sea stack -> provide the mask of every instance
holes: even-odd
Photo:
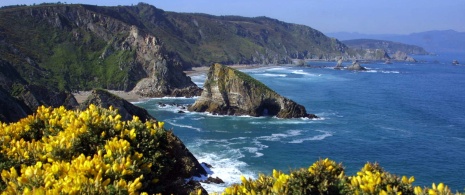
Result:
[[[259,81],[244,73],[232,68],[219,64],[215,64],[210,67],[204,86],[204,89],[200,97],[196,100],[194,104],[188,108],[190,111],[203,112],[208,112],[221,115],[236,115],[265,116],[275,116],[279,118],[298,118],[302,117],[313,118],[318,118],[313,114],[308,114],[304,106],[300,105],[295,102],[280,95]]]
[[[355,61],[351,64],[353,65],[347,66],[347,70],[363,71],[367,70],[366,69],[365,67],[362,67],[358,61]]]

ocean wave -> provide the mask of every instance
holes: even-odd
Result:
[[[302,134],[302,130],[289,130],[284,133],[280,133],[272,134],[268,136],[261,136],[256,138],[257,140],[274,141],[280,141],[285,138],[291,137],[298,136]]]
[[[293,74],[305,75],[312,76],[316,76],[316,75],[306,72],[303,70],[297,70],[290,72]]]
[[[316,130],[318,131],[323,133],[323,134],[301,139],[296,139],[289,142],[290,143],[294,143],[298,144],[299,143],[303,143],[305,141],[317,141],[325,139],[327,137],[333,136],[333,134],[331,132],[327,131]]]
[[[255,74],[258,76],[273,77],[287,77],[287,75],[285,74],[276,74],[268,73],[264,73],[262,74]]]
[[[398,74],[401,72],[399,71],[391,71],[385,70],[373,69],[369,69],[366,71],[363,72],[372,73],[377,73],[392,74]]]
[[[213,177],[213,178],[218,177],[222,179],[225,183],[223,184],[213,184],[200,183],[209,194],[216,192],[221,193],[226,187],[236,183],[240,183],[240,176],[242,175],[248,178],[256,179],[256,173],[246,169],[248,165],[244,162],[238,159],[244,157],[240,150],[236,149],[232,149],[226,146],[225,146],[224,150],[214,153],[209,153],[201,152],[202,150],[198,148],[194,147],[188,147],[195,155],[199,162],[204,162],[210,164],[213,168],[209,168],[209,172],[208,176]],[[260,155],[259,153],[255,155]]]
[[[190,125],[186,125],[175,123],[173,122],[176,120],[166,120],[164,121],[170,124],[170,125],[178,127],[191,129],[195,130],[199,132],[203,131],[202,130],[201,128],[194,127]]]
[[[313,119],[305,118],[287,119],[281,119],[275,118],[277,119],[266,121],[253,121],[249,123],[255,125],[272,124],[309,124],[313,123],[318,120],[324,120],[324,118],[317,118]]]

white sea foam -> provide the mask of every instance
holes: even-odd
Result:
[[[294,74],[307,75],[316,76],[314,74],[308,73],[302,70],[296,70],[291,72]]]
[[[323,133],[323,134],[301,139],[296,139],[289,142],[290,143],[303,143],[305,141],[316,141],[325,139],[327,137],[333,136],[333,134],[331,132],[318,130],[316,130]]]
[[[268,73],[264,73],[262,74],[257,74],[258,76],[273,77],[287,77],[287,75],[285,74],[276,74]]]
[[[285,138],[297,136],[302,134],[302,130],[289,130],[284,133],[270,134],[272,135],[267,136],[263,136],[257,137],[257,140],[274,141],[280,141]]]
[[[243,156],[240,150],[235,149],[231,149],[226,146],[225,150],[218,153],[205,153],[201,152],[197,153],[195,152],[201,150],[197,148],[197,149],[190,147],[189,148],[195,155],[199,162],[205,162],[213,166],[209,170],[210,172],[208,176],[213,177],[213,178],[218,177],[224,181],[224,184],[212,184],[200,183],[206,189],[209,194],[216,192],[222,192],[226,187],[231,185],[235,183],[240,183],[240,176],[242,175],[248,178],[256,179],[256,174],[253,172],[246,169],[248,165],[244,162],[240,160]],[[259,153],[255,155],[260,155]]]
[[[307,124],[314,123],[315,120],[324,120],[324,118],[308,119],[309,118],[293,119],[278,119],[276,118],[275,120],[263,121],[251,121],[250,124],[258,125],[269,124]]]
[[[192,129],[200,132],[203,130],[200,128],[194,127],[190,125],[186,125],[175,123],[176,120],[166,120],[164,121],[170,124],[170,125],[178,127]]]

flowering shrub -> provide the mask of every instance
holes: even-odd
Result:
[[[248,194],[252,195],[259,194],[357,194],[355,195],[364,194],[397,195],[404,194],[427,195],[449,195],[453,194],[447,186],[442,183],[437,185],[433,184],[432,188],[413,186],[414,178],[413,176],[409,178],[405,176],[399,177],[383,170],[378,164],[368,163],[354,176],[345,176],[342,165],[328,159],[323,159],[316,162],[307,169],[294,170],[289,174],[285,174],[279,171],[273,170],[272,176],[266,176],[261,174],[257,180],[247,179],[242,176],[240,184],[234,184],[226,188],[222,194],[228,195],[231,194]],[[462,194],[457,192],[456,194]]]
[[[42,194],[46,193],[59,194],[137,194],[141,192],[156,193],[164,193],[164,187],[171,181],[167,181],[171,176],[170,172],[171,158],[168,144],[171,134],[163,129],[164,122],[150,121],[143,123],[137,117],[133,117],[132,121],[121,121],[121,116],[112,107],[105,109],[90,105],[88,109],[81,111],[73,111],[67,110],[62,107],[54,109],[45,107],[39,107],[36,114],[27,117],[15,123],[8,124],[0,123],[0,162],[1,176],[0,189],[7,194]]]

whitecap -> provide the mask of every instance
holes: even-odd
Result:
[[[205,162],[211,165],[213,168],[208,168],[209,172],[208,176],[202,178],[206,178],[209,176],[214,178],[218,177],[224,181],[224,184],[211,184],[201,183],[202,187],[210,194],[215,192],[220,193],[227,187],[235,183],[240,183],[240,177],[241,175],[247,178],[255,179],[257,174],[253,172],[246,169],[247,165],[245,162],[238,160],[243,157],[241,150],[226,148],[219,153],[205,153],[201,152],[196,154],[195,155],[199,162]],[[197,150],[189,148],[194,154]],[[203,179],[201,178],[192,178],[195,179]],[[259,152],[256,156],[260,156]]]
[[[297,136],[302,134],[302,130],[289,130],[285,133],[280,133],[272,134],[268,136],[263,136],[257,137],[257,140],[274,141],[280,141],[285,138]]]
[[[307,75],[312,75],[312,76],[315,74],[308,73],[303,70],[294,70],[296,71],[292,71],[292,74]]]
[[[176,120],[166,120],[164,121],[172,125],[173,126],[184,128],[192,129],[200,132],[203,130],[200,128],[194,127],[190,125],[186,125],[174,123]]]
[[[287,77],[287,75],[285,74],[276,74],[268,73],[264,73],[262,74],[255,74],[258,76],[273,77]]]
[[[296,139],[292,141],[288,142],[291,143],[303,143],[305,141],[317,141],[325,139],[327,137],[333,136],[333,134],[331,132],[318,130],[317,131],[324,133],[320,135],[316,135],[308,138],[298,139]]]

